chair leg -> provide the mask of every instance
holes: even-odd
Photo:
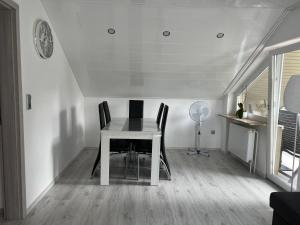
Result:
[[[160,158],[161,163],[162,163],[165,168],[165,171],[167,175],[169,181],[170,179],[171,181],[171,176],[168,168],[166,164],[162,158]]]
[[[163,161],[168,171],[168,172],[170,175],[171,177],[171,172],[169,164],[167,158],[166,154],[163,152],[162,151],[161,158]]]
[[[125,163],[124,178],[125,179],[127,179],[127,172],[129,161],[128,163],[129,157],[128,152],[124,158]]]
[[[139,181],[139,171],[140,173],[139,163],[140,159],[139,161],[139,155],[137,152],[137,181]]]

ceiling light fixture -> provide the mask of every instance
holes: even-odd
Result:
[[[224,37],[224,33],[218,33],[216,37],[219,38],[223,38]]]
[[[116,32],[114,28],[109,28],[108,31],[109,34],[115,34],[115,32]]]
[[[163,31],[163,36],[167,37],[170,36],[170,31]]]

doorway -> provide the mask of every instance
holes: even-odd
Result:
[[[10,0],[0,0],[0,87],[0,147],[1,153],[0,162],[2,174],[2,200],[4,219],[21,219],[26,215],[25,194],[25,185],[23,147],[23,135],[22,100],[22,91],[21,86],[20,63],[19,38],[19,9],[17,4]]]
[[[299,170],[300,146],[299,119],[299,114],[289,111],[285,108],[284,97],[285,88],[291,76],[300,74],[300,50],[290,51],[291,52],[280,53],[273,56],[272,63],[272,72],[271,76],[272,86],[272,96],[271,100],[272,104],[271,113],[271,119],[270,124],[271,130],[270,161],[271,159],[270,177],[272,180],[286,190],[291,191],[299,190],[298,186],[300,183],[298,178]],[[295,96],[295,101],[297,101],[298,96]]]

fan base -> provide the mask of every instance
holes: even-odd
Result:
[[[189,155],[196,155],[210,157],[210,155],[208,151],[203,149],[202,149],[192,148],[194,149],[189,149],[187,153]]]

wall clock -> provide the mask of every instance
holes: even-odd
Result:
[[[53,52],[53,38],[50,26],[49,25],[46,21],[40,20],[39,19],[36,23],[34,31],[34,40],[37,53],[44,59],[50,58],[52,56]]]

